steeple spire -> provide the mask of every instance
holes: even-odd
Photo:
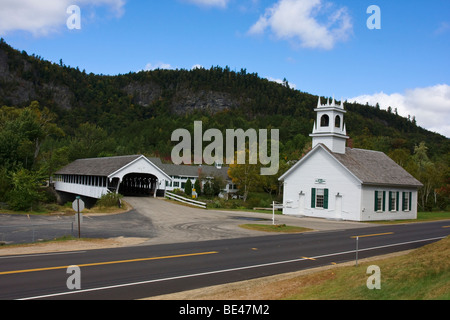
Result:
[[[326,105],[321,105],[321,98],[318,99],[318,105],[315,111],[317,115],[317,118],[314,124],[312,134],[310,135],[313,139],[312,144],[313,148],[319,143],[324,145],[333,152],[344,154],[346,146],[346,140],[349,138],[346,134],[346,127],[344,121],[344,115],[346,112],[344,108],[344,104],[342,100],[340,105],[337,105],[333,95],[331,105],[328,97]]]

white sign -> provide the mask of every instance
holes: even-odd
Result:
[[[80,212],[84,210],[85,209],[85,205],[83,201],[80,199],[75,199],[73,202],[72,207],[75,212]]]
[[[85,209],[85,205],[83,201],[80,199],[75,199],[73,202],[72,207],[75,212],[76,212],[75,217],[75,221],[77,224],[82,223],[83,223],[83,214],[80,212],[83,211]],[[81,221],[78,221],[79,220]]]

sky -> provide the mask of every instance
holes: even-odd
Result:
[[[383,110],[390,106],[402,116],[415,116],[418,125],[450,138],[450,0],[413,1],[391,0],[137,0],[0,0],[0,36],[12,47],[57,63],[62,59],[63,64],[97,74],[113,75],[157,69],[191,69],[196,67],[227,66],[232,70],[246,69],[250,73],[256,73],[261,77],[280,82],[285,78],[291,87],[307,93],[371,105],[378,103]]]

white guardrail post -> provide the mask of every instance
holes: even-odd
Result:
[[[180,196],[170,192],[166,191],[165,193],[167,198],[172,199],[176,201],[178,201],[206,209],[206,203],[194,200]]]

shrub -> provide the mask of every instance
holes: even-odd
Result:
[[[42,196],[39,191],[40,178],[38,174],[25,169],[20,169],[20,170],[12,174],[12,179],[11,179],[13,187],[8,195],[9,199],[8,203],[10,207],[14,210],[18,211],[25,210],[32,210],[34,205],[35,205],[41,200]]]
[[[104,195],[98,200],[97,205],[102,208],[113,207],[119,207],[120,202],[121,204],[121,200],[123,197],[122,195],[114,193],[109,193]]]

